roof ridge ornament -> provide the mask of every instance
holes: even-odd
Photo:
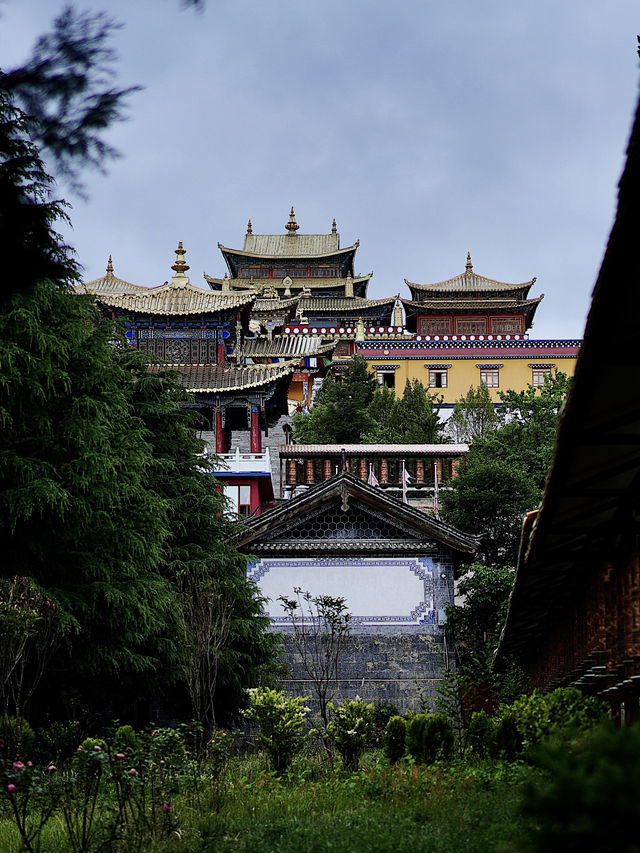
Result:
[[[184,250],[182,241],[179,241],[178,248],[174,251],[177,257],[175,263],[170,267],[175,273],[172,279],[172,284],[185,286],[189,283],[189,279],[186,275],[186,271],[190,269],[190,266],[185,262],[184,257],[186,253],[186,250]]]
[[[109,254],[108,263],[106,269],[107,278],[108,277],[113,277],[114,273],[114,268],[112,262],[112,258],[111,254]]]
[[[288,236],[296,236],[296,231],[300,228],[296,221],[295,217],[294,208],[292,204],[289,219],[289,220],[285,227],[288,233]]]
[[[337,234],[337,226],[335,216],[332,221],[331,232],[332,236]]]
[[[473,266],[471,260],[470,252],[468,252],[467,255],[466,267],[465,270],[466,274],[470,274],[473,273]]]
[[[252,227],[252,222],[250,218],[249,219],[247,225],[246,235],[251,235],[253,234]]]

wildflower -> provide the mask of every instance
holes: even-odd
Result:
[[[117,753],[115,756],[116,759],[123,760],[125,759],[125,755],[122,753]]]
[[[165,802],[162,807],[164,811],[169,812],[170,810],[171,812],[173,807],[169,803]]]
[[[25,769],[25,765],[20,761],[16,761],[14,762],[13,763],[13,769],[16,771],[20,772],[24,770]]]
[[[129,775],[133,777],[138,777],[138,772],[135,768],[131,768],[129,771]]]
[[[160,765],[165,765],[165,763],[166,763],[164,759],[161,759],[160,761]]]
[[[49,772],[53,772],[57,771],[57,767],[55,765],[51,764],[47,767],[47,769]]]
[[[12,795],[16,793],[17,789],[15,785],[13,784],[8,784],[7,786],[7,790],[10,795]]]

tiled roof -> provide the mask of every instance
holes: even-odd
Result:
[[[484,293],[516,290],[524,288],[529,289],[537,279],[535,277],[524,283],[506,283],[484,277],[472,272],[465,272],[451,279],[431,284],[417,284],[405,279],[407,286],[413,290],[427,292],[431,291],[440,293],[447,292],[461,292]]]
[[[316,257],[354,251],[359,244],[340,249],[339,234],[298,234],[294,235],[284,234],[265,235],[247,234],[244,240],[243,250],[235,250],[218,244],[221,250],[239,254],[249,254],[257,256],[280,257]]]
[[[305,288],[313,289],[344,289],[346,285],[346,278],[342,277],[320,278],[298,277],[291,277],[291,288],[298,290]],[[255,279],[252,286],[249,279],[226,279],[227,283],[234,291],[243,290],[248,290],[252,292],[259,290],[263,282],[278,288],[284,287],[282,279]],[[216,278],[204,273],[204,278],[211,287],[217,289],[221,288],[225,280],[221,278]],[[354,285],[369,281],[373,275],[373,271],[363,276],[354,276],[352,280]]]
[[[305,297],[303,296],[300,301],[300,310],[304,313],[327,311],[331,312],[336,311],[363,310],[369,308],[375,308],[394,304],[397,297],[393,297],[382,299],[369,299],[361,297],[325,297],[319,296]]]
[[[470,447],[466,444],[320,444],[302,445],[288,444],[279,446],[279,455],[283,458],[314,457],[342,457],[343,450],[347,458],[357,457],[366,458],[370,457],[443,458],[458,457],[466,454]]]
[[[153,364],[148,366],[149,373],[160,372],[168,370],[173,370],[180,374],[180,378],[182,383],[188,391],[201,393],[240,390],[246,390],[267,385],[284,378],[293,372],[296,366],[296,361],[287,361],[282,363],[267,365],[237,366],[225,363],[220,365],[164,364]]]
[[[445,299],[435,298],[426,298],[418,302],[405,299],[401,300],[405,308],[412,309],[417,314],[426,309],[430,311],[457,310],[462,310],[466,309],[475,311],[484,309],[519,310],[539,304],[543,298],[543,294],[541,296],[531,299],[504,298],[488,296],[474,299],[456,298]]]
[[[195,287],[189,283],[171,283],[160,287],[139,289],[132,293],[104,294],[96,294],[99,301],[107,307],[149,314],[174,315],[217,313],[242,307],[254,301],[254,293],[221,293]]]
[[[80,293],[87,293],[95,295],[122,293],[129,293],[148,292],[149,288],[131,283],[121,279],[111,273],[108,273],[104,276],[94,280],[76,285],[74,289]]]
[[[295,336],[287,335],[274,337],[271,342],[267,338],[245,339],[244,348],[244,356],[249,357],[292,357],[313,356],[330,352],[335,349],[337,342],[335,339],[325,343],[320,336]]]
[[[277,313],[284,310],[288,310],[297,305],[301,296],[299,294],[293,297],[284,299],[265,298],[257,297],[252,307],[252,314],[261,313]]]

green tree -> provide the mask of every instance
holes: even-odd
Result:
[[[342,375],[335,377],[331,374],[327,376],[316,398],[316,402],[308,414],[298,413],[293,417],[294,438],[297,443],[326,443],[333,444],[361,442],[364,434],[374,426],[368,408],[374,396],[376,385],[374,377],[368,372],[366,361],[358,356],[351,361]]]
[[[482,561],[489,564],[513,566],[516,560],[523,514],[537,506],[541,498],[545,480],[553,453],[559,413],[569,386],[569,380],[564,374],[554,373],[540,389],[530,386],[523,392],[501,392],[500,426],[474,441],[466,458],[449,490],[443,493],[441,501],[445,520],[480,537],[481,546],[479,554]]]
[[[394,398],[392,403],[389,397],[394,394],[386,389],[378,390],[369,406],[369,413],[375,425],[364,437],[366,443],[390,443],[425,444],[440,443],[442,439],[442,427],[439,421],[439,400],[427,392],[423,384],[414,379],[406,382],[402,397]]]
[[[482,384],[476,387],[470,387],[467,393],[456,401],[452,414],[447,423],[447,432],[455,443],[472,443],[476,438],[485,436],[499,425],[499,417],[496,412],[487,387]]]

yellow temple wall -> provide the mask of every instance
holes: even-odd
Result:
[[[502,354],[497,358],[493,355],[483,359],[477,355],[467,358],[446,358],[439,356],[428,362],[425,358],[415,359],[404,359],[400,356],[385,358],[368,356],[365,351],[361,353],[365,358],[371,371],[377,373],[382,365],[399,365],[395,372],[395,396],[402,396],[407,380],[417,379],[432,392],[443,397],[444,404],[453,404],[468,392],[470,387],[480,386],[480,370],[478,364],[502,364],[499,370],[499,388],[488,388],[493,402],[500,402],[498,392],[508,390],[522,391],[526,389],[527,385],[532,384],[533,374],[529,364],[541,362],[554,365],[557,370],[571,376],[575,372],[576,356],[546,356],[542,354],[536,357],[510,358]],[[429,369],[424,365],[427,363],[452,365],[447,370],[447,388],[429,388]]]

